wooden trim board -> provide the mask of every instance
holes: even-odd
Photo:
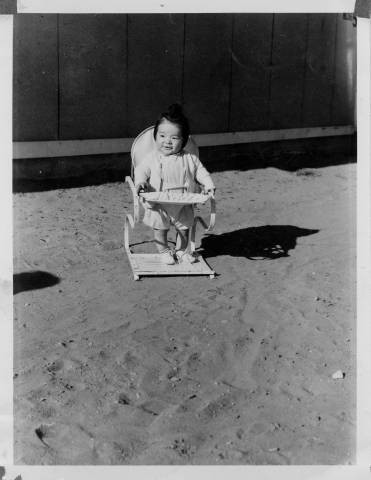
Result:
[[[52,141],[13,142],[13,159],[19,159],[46,158],[76,156],[112,154],[119,153],[128,153],[135,138],[114,138],[110,139],[99,139]],[[352,135],[355,131],[354,125],[346,125],[344,126],[312,127],[304,128],[273,130],[217,133],[213,134],[195,134],[193,137],[199,147],[228,145],[259,142],[288,140],[321,137]]]

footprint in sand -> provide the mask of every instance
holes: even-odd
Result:
[[[58,359],[54,361],[48,364],[47,363],[46,369],[49,373],[54,374],[59,371],[63,369],[64,364],[63,360]]]
[[[214,419],[222,414],[224,414],[232,409],[236,405],[236,401],[235,397],[231,394],[223,394],[216,399],[211,401],[199,412],[198,417],[203,420],[210,421],[208,420]]]
[[[132,403],[129,397],[124,393],[120,393],[118,397],[118,403],[122,405],[130,405]]]

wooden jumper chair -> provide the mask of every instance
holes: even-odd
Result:
[[[131,229],[134,229],[140,218],[140,209],[145,207],[140,203],[142,199],[155,203],[164,205],[169,204],[185,205],[190,204],[195,205],[210,202],[210,217],[208,225],[200,216],[195,216],[193,225],[190,230],[188,250],[193,254],[195,253],[195,238],[197,225],[201,224],[208,233],[214,228],[216,205],[214,197],[209,195],[190,193],[177,194],[175,201],[173,196],[167,197],[166,192],[150,192],[137,194],[135,187],[134,173],[135,169],[146,155],[155,148],[155,143],[153,135],[154,128],[153,126],[146,129],[137,136],[134,141],[131,150],[131,176],[127,176],[125,180],[128,184],[132,192],[133,200],[133,214],[126,214],[124,232],[124,242],[125,248],[135,281],[144,276],[196,275],[206,275],[210,278],[215,278],[215,272],[210,268],[201,255],[197,254],[197,261],[193,264],[186,262],[177,263],[173,265],[167,265],[162,262],[161,254],[157,253],[134,253],[129,241],[129,234]],[[184,150],[198,156],[198,148],[193,139],[190,137]]]

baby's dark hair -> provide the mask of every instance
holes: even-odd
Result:
[[[175,103],[168,107],[167,111],[161,113],[156,122],[154,128],[154,138],[156,139],[158,128],[161,123],[166,120],[179,126],[181,130],[182,140],[182,148],[184,148],[187,143],[189,137],[190,131],[189,123],[187,118],[184,114],[182,108],[179,104]]]

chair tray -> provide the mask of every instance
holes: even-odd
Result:
[[[210,197],[204,194],[190,193],[168,192],[146,192],[138,194],[147,201],[151,203],[170,204],[177,205],[196,204],[205,203]]]

